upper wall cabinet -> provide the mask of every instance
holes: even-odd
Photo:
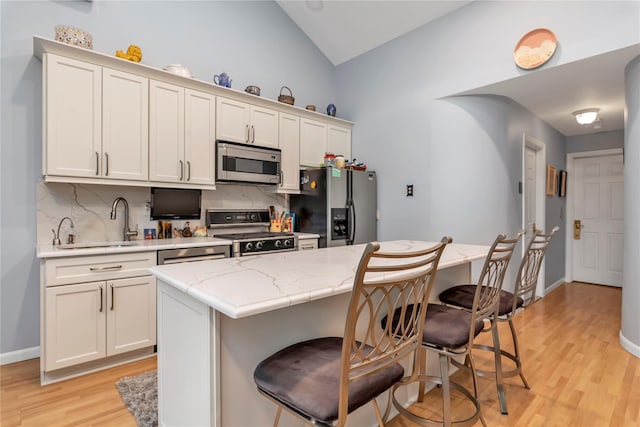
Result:
[[[324,163],[324,155],[327,150],[327,124],[314,120],[303,118],[300,123],[300,165],[305,166],[317,167]]]
[[[148,79],[135,75],[52,54],[45,54],[44,59],[44,111],[43,174],[47,177],[72,177],[146,181],[148,177]]]
[[[278,112],[267,108],[252,105],[242,102],[221,97],[217,97],[217,103],[216,136],[218,140],[257,145],[274,148],[278,148],[279,143],[278,134]]]
[[[327,151],[337,155],[343,155],[346,161],[351,159],[351,129],[349,128],[341,127],[333,125],[329,125],[327,129]]]
[[[279,113],[279,147],[281,150],[281,171],[280,182],[278,188],[278,192],[283,193],[299,193],[300,185],[299,163],[300,137],[300,117],[285,113]]]
[[[150,178],[151,182],[186,184],[206,186],[214,186],[215,179],[215,96],[171,84],[152,80],[150,86]]]
[[[321,166],[326,151],[351,158],[351,122],[273,100],[230,89],[200,80],[171,73],[162,69],[41,37],[33,36],[34,56],[43,62],[43,172],[46,181],[138,186],[162,186],[215,189],[215,139],[280,149],[282,153],[281,181],[276,191],[286,193],[299,192],[299,166]]]

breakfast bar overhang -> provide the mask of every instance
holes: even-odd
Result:
[[[253,370],[262,359],[291,343],[322,336],[342,336],[347,308],[358,263],[366,245],[355,245],[314,250],[158,266],[149,269],[157,279],[158,353],[158,394],[159,426],[272,426],[276,407],[258,394],[253,379]],[[490,247],[455,243],[447,246],[441,258],[431,299],[452,285],[471,282],[471,262],[484,259]],[[433,246],[435,242],[401,240],[381,243],[381,251],[411,251]],[[350,415],[353,425],[375,425],[374,411],[366,405]],[[281,420],[281,425],[301,425],[300,421],[286,415]],[[408,402],[414,397],[407,395],[398,395]],[[383,406],[386,402],[385,393],[379,400]]]

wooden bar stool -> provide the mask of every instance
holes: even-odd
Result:
[[[476,370],[478,376],[495,376],[497,385],[500,407],[503,414],[508,413],[502,382],[503,378],[519,375],[528,390],[529,386],[523,374],[519,348],[516,332],[512,319],[514,315],[535,300],[535,291],[538,280],[538,276],[546,250],[553,235],[558,231],[559,227],[555,226],[549,234],[544,234],[542,230],[537,230],[527,245],[525,253],[519,265],[514,292],[501,290],[499,308],[497,315],[491,317],[491,330],[493,334],[493,346],[474,344],[473,349],[487,350],[494,353],[495,365],[495,371]],[[463,285],[451,288],[441,293],[438,298],[445,304],[471,310],[476,285]],[[504,322],[508,322],[514,347],[514,354],[500,348],[497,326],[497,322]],[[506,357],[515,363],[515,369],[503,370],[502,356]],[[490,331],[487,329],[482,332]]]
[[[403,383],[396,384],[393,389],[392,402],[401,415],[420,425],[465,426],[472,425],[479,419],[486,426],[477,397],[477,380],[471,350],[474,338],[483,330],[485,324],[484,320],[496,313],[499,302],[499,294],[507,267],[522,232],[512,239],[508,239],[504,234],[498,235],[491,247],[484,264],[479,281],[483,285],[475,287],[470,311],[439,304],[428,304],[422,341],[422,352],[419,365],[420,374],[412,380],[420,382],[418,398],[419,403],[424,399],[424,383],[434,383],[442,387],[443,399],[443,408],[442,421],[423,417],[398,402],[394,393]],[[450,380],[449,375],[449,364],[454,363],[455,357],[464,357],[464,367],[471,371],[474,389],[473,394],[461,385]],[[476,408],[473,414],[467,418],[454,420],[451,411],[451,389],[457,390]],[[440,377],[428,376],[425,371],[425,358],[428,350],[438,354],[440,369]],[[399,321],[394,315],[391,323],[396,325]]]
[[[343,337],[320,338],[294,344],[279,351],[259,363],[254,372],[254,379],[259,392],[274,402],[278,407],[274,422],[276,427],[283,409],[311,424],[323,426],[344,426],[349,413],[369,402],[373,404],[378,422],[382,426],[390,411],[389,402],[383,417],[375,398],[403,379],[404,369],[398,362],[406,357],[412,357],[419,348],[422,339],[426,309],[441,254],[451,239],[447,237],[438,244],[427,249],[408,252],[382,252],[379,243],[368,244],[359,263],[347,315]],[[396,310],[400,322],[397,327],[379,327],[379,319],[388,312]]]

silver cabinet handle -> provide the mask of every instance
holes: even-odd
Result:
[[[109,174],[109,157],[108,153],[105,153],[105,161],[106,159],[105,168],[105,176],[108,176]]]
[[[190,161],[187,161],[187,181],[190,181],[191,175],[191,165]]]
[[[110,310],[113,311],[114,307],[114,287],[111,283],[110,285],[111,293],[111,301]]]
[[[180,165],[180,176],[179,180],[182,181],[184,177],[184,164],[182,160],[179,161]]]
[[[251,127],[252,138],[251,143],[254,143],[255,141],[255,129],[253,125]]]
[[[99,152],[96,151],[95,153],[96,155],[96,176],[100,175],[99,174],[99,168],[100,158]]]
[[[249,129],[249,125],[247,123],[246,125],[246,142],[248,143],[250,138],[249,137],[249,133],[250,133]]]
[[[104,287],[100,286],[100,305],[99,312],[102,312],[103,310],[103,288]]]
[[[114,265],[116,266],[100,267],[90,267],[90,271],[104,271],[121,269],[122,267],[122,265]]]
[[[279,172],[279,185],[282,186],[283,182],[283,173],[281,169]]]

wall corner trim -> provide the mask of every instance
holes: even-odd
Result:
[[[619,337],[620,343],[623,348],[634,356],[640,359],[640,346],[636,344],[635,344],[628,339],[622,334],[622,330],[620,330],[619,335]]]

